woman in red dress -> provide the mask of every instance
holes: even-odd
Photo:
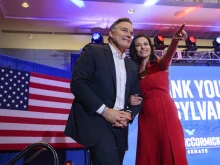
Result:
[[[152,44],[149,38],[145,35],[137,35],[133,40],[130,49],[130,56],[133,60],[139,64],[140,68],[139,72],[140,80],[140,84],[141,90],[143,97],[143,106],[138,119],[138,138],[137,142],[136,165],[187,165],[186,151],[184,141],[184,136],[182,126],[180,121],[178,115],[177,109],[173,100],[170,95],[169,90],[169,76],[168,71],[172,58],[176,51],[178,44],[178,40],[185,40],[187,36],[186,32],[183,30],[184,24],[177,32],[172,39],[171,43],[169,47],[166,52],[160,59],[154,55],[154,52]],[[135,101],[140,98],[136,96],[131,96],[131,105],[139,104]]]

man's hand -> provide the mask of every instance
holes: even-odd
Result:
[[[138,94],[134,94],[136,95],[131,95],[129,99],[129,103],[133,106],[139,105],[142,101],[143,100],[142,97],[138,96]]]
[[[129,114],[127,114],[128,112],[125,113],[124,111],[121,111],[110,108],[109,108],[104,112],[103,116],[106,120],[112,124],[119,123],[124,123],[122,124],[123,126],[128,124],[125,124],[126,121],[131,120],[131,113],[129,117]]]
[[[131,119],[131,113],[130,112],[118,111],[122,114],[123,114],[124,117],[122,118],[112,125],[114,127],[118,127],[122,128],[127,127],[128,123]]]

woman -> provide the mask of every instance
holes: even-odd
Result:
[[[183,131],[175,104],[169,93],[169,87],[168,70],[173,56],[177,48],[179,40],[185,40],[187,36],[186,32],[183,30],[184,24],[177,32],[172,39],[171,43],[166,53],[162,57],[161,59],[154,55],[154,50],[150,39],[145,35],[140,34],[135,37],[134,38],[130,47],[130,56],[132,60],[139,64],[140,85],[143,98],[143,106],[138,119],[138,137],[137,146],[136,165],[187,165],[186,152],[185,148]],[[131,105],[139,104],[140,102],[136,101],[141,98],[134,95],[131,98]]]

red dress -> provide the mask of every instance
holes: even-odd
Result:
[[[144,97],[142,110],[139,114],[138,123],[138,139],[137,144],[136,165],[187,165],[186,152],[184,141],[184,136],[182,126],[178,117],[177,109],[173,100],[170,95],[169,90],[169,76],[168,72],[161,70],[159,62],[153,65],[147,64],[148,71],[148,75],[140,80],[140,85],[142,93]]]

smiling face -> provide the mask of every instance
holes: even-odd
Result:
[[[144,37],[140,37],[136,39],[135,42],[135,47],[136,53],[139,58],[143,60],[147,60],[145,61],[148,62],[151,54],[151,49],[148,39]]]
[[[111,44],[115,47],[122,52],[123,52],[130,47],[130,45],[132,41],[133,29],[132,25],[128,22],[120,22],[120,23],[116,25],[116,27],[109,32],[109,35],[111,39]]]

